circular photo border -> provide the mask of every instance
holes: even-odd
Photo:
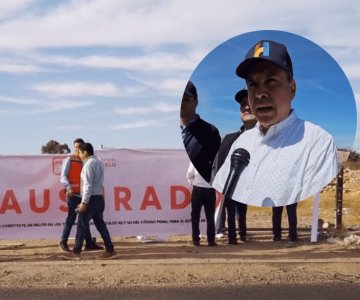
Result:
[[[205,121],[216,126],[222,138],[227,134],[238,131],[243,124],[240,119],[239,104],[235,100],[235,96],[238,91],[246,87],[246,81],[236,75],[236,68],[244,59],[247,52],[258,42],[262,40],[272,40],[285,45],[291,57],[297,89],[295,97],[292,102],[292,107],[299,118],[318,125],[333,136],[337,149],[352,148],[356,131],[356,107],[355,98],[348,79],[339,65],[324,49],[306,38],[288,32],[272,30],[261,30],[242,34],[234,37],[222,43],[209,53],[199,64],[191,75],[190,80],[196,87],[198,100],[196,112]],[[291,203],[269,201],[261,204],[252,201],[243,203],[260,206],[278,206]],[[305,200],[307,197],[296,200],[298,201]],[[241,202],[241,199],[233,199]],[[197,170],[203,175],[201,170]],[[190,155],[190,159],[194,162]]]

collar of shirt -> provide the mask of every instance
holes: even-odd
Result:
[[[288,117],[282,121],[271,126],[265,134],[262,132],[260,123],[258,122],[256,123],[255,128],[257,128],[260,137],[263,143],[264,142],[270,141],[278,136],[283,132],[291,127],[298,119],[296,114],[294,110],[291,110],[291,111]]]

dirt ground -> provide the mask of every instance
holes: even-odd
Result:
[[[320,235],[320,240],[316,243],[310,243],[310,232],[305,228],[299,231],[300,241],[295,247],[288,247],[286,240],[279,242],[272,242],[270,231],[266,230],[249,231],[250,242],[237,245],[228,245],[226,237],[218,238],[218,247],[207,247],[204,239],[201,247],[192,246],[190,236],[174,236],[167,242],[142,243],[134,237],[114,239],[117,254],[110,259],[98,259],[103,251],[83,252],[81,260],[70,258],[58,250],[58,240],[32,240],[0,241],[0,299],[60,299],[65,296],[74,299],[215,299],[222,297],[226,299],[238,299],[242,294],[247,299],[310,299],[359,299],[360,291],[360,245],[339,243],[329,243],[325,232]]]
[[[312,200],[300,201],[298,212],[299,243],[293,247],[287,246],[286,233],[286,212],[283,217],[283,241],[273,243],[271,232],[271,210],[267,208],[256,208],[250,207],[248,211],[249,243],[241,243],[235,246],[227,244],[226,235],[217,239],[218,247],[207,247],[205,238],[200,247],[193,247],[190,235],[170,237],[169,242],[158,242],[144,243],[133,237],[114,237],[116,255],[110,259],[99,259],[102,251],[92,252],[83,252],[81,260],[70,258],[58,250],[58,240],[0,240],[0,299],[61,299],[67,296],[76,299],[255,299],[360,299],[360,229],[358,197],[358,181],[347,185],[344,196],[344,203],[343,230],[335,230],[334,196],[335,192],[334,187],[329,187],[322,193],[320,216],[326,228],[320,228],[318,242],[310,243],[311,210]],[[354,239],[349,241],[349,234]]]

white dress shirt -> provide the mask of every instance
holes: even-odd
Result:
[[[212,188],[212,187],[199,173],[195,168],[191,162],[190,162],[186,175],[187,180],[190,185],[192,186],[196,186],[206,188]]]
[[[84,163],[81,174],[81,189],[82,203],[88,203],[91,196],[99,195],[103,195],[104,170],[103,163],[94,155],[87,158]]]
[[[265,135],[261,132],[259,123],[252,129],[245,132],[234,142],[224,163],[216,175],[212,186],[221,193],[229,173],[231,155],[235,149],[242,148],[247,150],[250,154],[250,163],[241,174],[233,195],[233,200],[247,204],[258,206],[282,206],[292,204],[305,199],[317,193],[331,181],[338,173],[337,151],[332,136],[317,125],[298,119],[293,110],[286,119],[270,127]]]

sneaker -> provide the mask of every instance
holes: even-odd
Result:
[[[238,243],[236,239],[232,240],[231,238],[228,242],[229,245],[237,245]]]
[[[59,247],[60,250],[64,252],[71,252],[71,251],[68,246],[66,242],[60,242]]]
[[[194,246],[200,246],[200,241],[198,240],[194,240],[193,243]]]
[[[281,237],[275,236],[274,235],[273,240],[274,242],[281,241]]]
[[[217,243],[214,241],[209,241],[208,244],[209,247],[212,247],[217,246]]]
[[[106,250],[100,257],[104,259],[109,258],[115,255],[115,251],[114,250],[110,251],[108,251]]]
[[[72,256],[71,254],[72,257],[77,259],[81,259],[81,252],[79,251],[74,251],[74,250],[71,252]]]
[[[246,236],[242,236],[241,238],[240,236],[240,240],[244,243],[248,243],[249,241]]]
[[[91,251],[102,250],[105,248],[97,244],[92,244],[90,245],[86,245],[84,249],[86,251]]]
[[[299,240],[297,237],[296,238],[292,238],[288,240],[287,244],[290,246],[292,246],[296,244]]]

